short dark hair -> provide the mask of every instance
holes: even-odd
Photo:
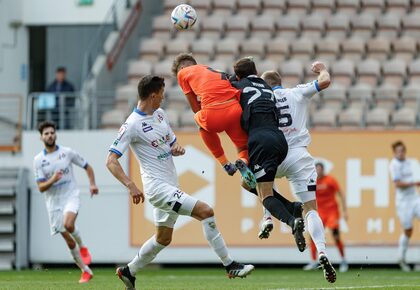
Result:
[[[165,85],[164,78],[154,75],[147,75],[143,77],[139,80],[138,87],[138,97],[140,100],[144,100],[148,99],[151,94],[159,92]]]
[[[63,66],[59,66],[61,67],[57,67],[56,72],[59,73],[57,72],[62,72],[66,73],[66,68]]]
[[[178,55],[177,55],[174,60],[171,69],[174,76],[176,77],[180,66],[186,63],[191,63],[191,65],[197,65],[197,62],[193,56],[189,53],[182,53]]]
[[[38,130],[41,135],[43,134],[43,131],[47,128],[53,128],[55,132],[56,130],[56,124],[54,122],[48,121],[45,121],[41,122],[38,126]]]
[[[406,149],[406,147],[404,143],[401,141],[399,140],[395,142],[392,144],[392,148],[394,152],[395,151],[397,147],[401,146],[405,148],[403,149]]]
[[[282,84],[281,78],[280,74],[276,71],[267,71],[262,74],[261,78],[271,87],[277,86],[281,86]]]
[[[315,166],[320,166],[323,170],[324,168],[324,164],[322,162],[318,161],[315,163]]]
[[[257,71],[256,66],[252,58],[253,57],[244,57],[236,62],[234,65],[234,71],[237,77],[241,79],[250,75],[257,75]]]

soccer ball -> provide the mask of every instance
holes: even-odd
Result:
[[[171,19],[173,24],[177,29],[182,30],[190,29],[195,23],[197,19],[197,15],[195,10],[194,9],[194,8],[189,5],[185,4],[181,4],[174,8],[174,9],[171,14]]]

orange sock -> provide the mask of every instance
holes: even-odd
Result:
[[[227,163],[227,159],[224,154],[224,151],[222,147],[220,139],[217,133],[209,132],[201,128],[200,129],[200,135],[202,139],[207,147],[211,152],[216,159],[223,165]]]
[[[311,239],[311,257],[313,261],[316,261],[316,256],[317,252],[315,244]]]
[[[243,160],[247,165],[249,165],[249,161],[248,150],[246,150],[248,149],[244,150],[238,153],[238,158]]]

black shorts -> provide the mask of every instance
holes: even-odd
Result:
[[[248,142],[248,146],[250,162],[250,168],[255,175],[257,182],[265,182],[274,181],[278,166],[283,162],[287,155],[288,151],[288,145],[283,133],[276,127],[262,127],[249,132]]]

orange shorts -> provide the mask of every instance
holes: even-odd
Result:
[[[324,211],[318,210],[318,211],[321,219],[325,228],[328,228],[333,230],[339,228],[339,221],[340,217],[339,215],[339,211],[335,209],[331,210],[322,210]]]
[[[226,132],[237,148],[247,146],[248,138],[246,132],[242,129],[240,120],[242,115],[242,109],[238,101],[234,101],[222,104],[212,107],[207,107],[197,112],[194,117],[197,124],[203,129],[209,132],[215,133]]]

